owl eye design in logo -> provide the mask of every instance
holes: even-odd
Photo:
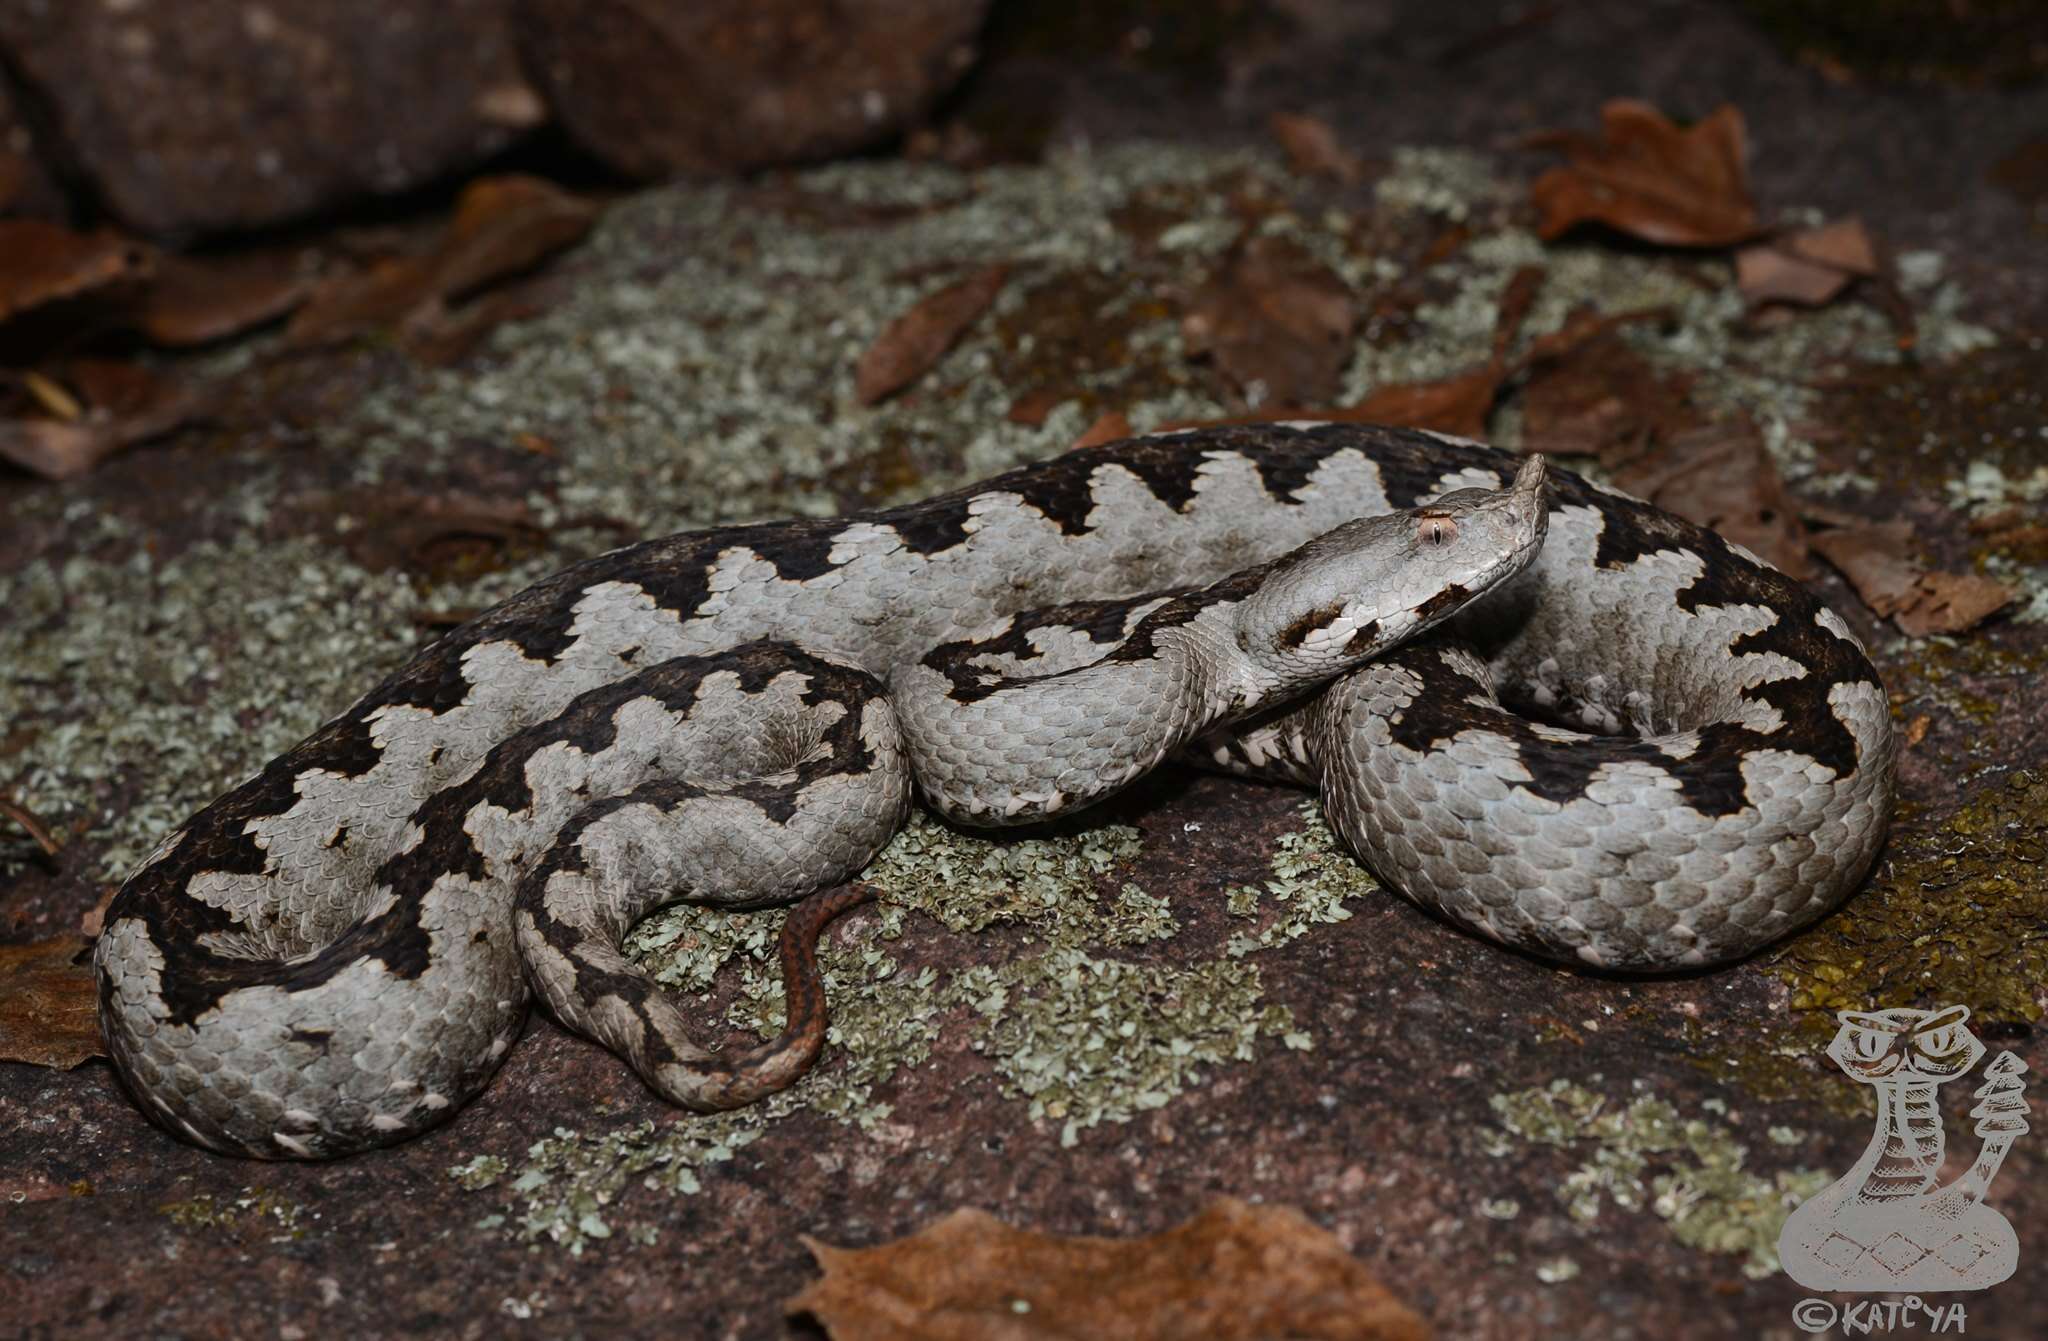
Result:
[[[1840,1028],[1827,1053],[1853,1079],[1873,1087],[1878,1105],[1876,1129],[1861,1158],[1844,1177],[1805,1202],[1788,1219],[1777,1244],[1785,1270],[1800,1284],[1815,1290],[1977,1290],[2002,1282],[2017,1268],[2018,1241],[2010,1222],[1983,1199],[2013,1141],[2029,1130],[2021,1076],[2027,1066],[2010,1052],[2002,1052],[1986,1067],[1971,1115],[1983,1144],[1972,1168],[1945,1186],[1936,1186],[1945,1151],[1945,1132],[1935,1100],[1937,1087],[1969,1072],[1986,1050],[1967,1025],[1968,1007],[1949,1006],[1930,1011],[1907,1009],[1839,1013]]]

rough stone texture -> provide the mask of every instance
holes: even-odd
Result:
[[[509,0],[397,0],[364,7],[321,0],[191,0],[175,5],[137,5],[111,0],[0,0],[0,51],[48,118],[47,152],[61,155],[115,216],[141,232],[171,238],[278,223],[370,195],[405,191],[482,160],[536,122],[540,110],[519,69],[504,16]]]
[[[1300,855],[1295,794],[1172,773],[1090,821],[1133,826],[1132,854],[1058,890],[1062,915],[1111,902],[1125,882],[1171,905],[1172,934],[1095,949],[1145,989],[1105,1007],[1161,1029],[1207,1009],[1250,1031],[1247,1061],[1200,1062],[1091,1126],[1068,1077],[1028,1098],[1015,1082],[1060,1027],[1018,1007],[1048,989],[1032,976],[964,995],[962,973],[1012,971],[1064,935],[1061,922],[904,917],[899,940],[869,911],[835,929],[838,1039],[799,1109],[729,1121],[674,1114],[612,1057],[537,1019],[483,1098],[421,1141],[331,1166],[270,1166],[213,1158],[151,1128],[100,1062],[65,1074],[0,1063],[0,1288],[8,1326],[29,1337],[280,1334],[813,1336],[777,1307],[816,1273],[796,1235],[869,1246],[969,1204],[1050,1232],[1130,1233],[1177,1224],[1217,1193],[1289,1203],[1330,1229],[1448,1337],[1790,1338],[1798,1286],[1743,1255],[1782,1184],[1846,1171],[1871,1135],[1869,1100],[1820,1057],[1834,1008],[1974,1002],[1987,1044],[2024,1057],[2042,1113],[2048,730],[2039,688],[2048,657],[2040,555],[2002,573],[2029,584],[2025,611],[1952,642],[1897,639],[1830,576],[1817,585],[1871,645],[1908,735],[1891,849],[1863,894],[1792,943],[1725,972],[1635,982],[1561,970],[1504,954],[1392,897],[1352,890],[1349,920],[1231,952],[1256,927],[1236,906]],[[1990,167],[2048,121],[2048,92],[1840,87],[1785,59],[1742,22],[1708,5],[1612,0],[1495,32],[1519,6],[1351,4],[1338,34],[1311,26],[1195,79],[1109,55],[996,57],[961,109],[980,119],[985,88],[1048,87],[1051,135],[1170,137],[1142,156],[1153,174],[1076,246],[1058,216],[1099,218],[1101,179],[1130,169],[1103,148],[1012,179],[875,166],[758,188],[651,192],[627,203],[532,296],[543,312],[458,370],[431,374],[375,348],[234,372],[219,423],[59,487],[0,476],[0,585],[35,570],[0,607],[0,637],[51,662],[0,693],[0,780],[74,838],[54,864],[0,829],[0,938],[34,941],[74,926],[133,848],[249,767],[404,658],[420,618],[462,607],[621,539],[570,519],[625,515],[639,529],[901,496],[1061,446],[1109,404],[1142,403],[1137,425],[1216,411],[1170,344],[1174,308],[1152,298],[1184,247],[1196,276],[1236,232],[1202,207],[1248,174],[1241,161],[1173,153],[1264,142],[1271,110],[1325,115],[1379,183],[1463,211],[1451,159],[1418,176],[1399,145],[1498,147],[1537,125],[1594,123],[1602,97],[1642,93],[1676,114],[1737,100],[1752,126],[1759,200],[1861,215],[1892,248],[1943,257],[1995,347],[1863,369],[1786,416],[1831,427],[1836,506],[1912,520],[1932,559],[1955,570],[1993,561],[1957,506],[2039,466],[2048,288],[2027,206],[1984,183]],[[336,496],[366,488],[533,499],[553,529],[541,554],[497,558],[491,584],[408,582],[349,563],[329,531],[366,545],[374,514],[336,516]],[[1012,294],[920,383],[875,412],[856,407],[851,369],[872,333],[936,281],[926,267],[1020,261]],[[1991,1196],[2021,1235],[2019,1276],[1962,1302],[1972,1337],[2048,1336],[2048,1122],[2016,1143]],[[1387,380],[1452,373],[1482,351],[1498,286],[1468,296],[1455,277],[1467,254],[1434,271],[1426,320],[1360,355]],[[1367,185],[1293,202],[1334,265],[1408,264],[1447,223],[1440,213],[1391,229]],[[1579,1118],[1533,1140],[1534,1091],[1562,1079],[1620,1117],[1652,1099],[1694,1124],[1667,1153]],[[1501,273],[1533,253],[1572,302],[1587,275],[1665,273],[1665,260],[1594,246],[1519,254],[1472,208]],[[864,1033],[941,998],[892,1066],[857,1075]],[[1801,387],[1805,369],[1749,333],[1733,346],[1773,374],[1757,404]],[[1943,1092],[1952,1177],[1971,1156],[1970,1081]],[[1250,1021],[1193,974],[1220,964],[1258,971]],[[1003,421],[1004,406],[1041,385],[1072,397],[1033,431]],[[761,995],[727,970],[703,1007],[707,1022]],[[1673,303],[1731,281],[1707,264],[1658,290]],[[1478,332],[1427,367],[1394,362],[1455,329]],[[1831,351],[1853,311],[1801,317]],[[959,905],[1007,888],[967,864]],[[863,953],[885,955],[889,977],[863,978]]]
[[[973,59],[973,40],[987,9],[987,0],[519,0],[517,24],[522,52],[558,119],[581,145],[622,173],[645,180],[810,161],[871,146],[904,129],[957,81]]]

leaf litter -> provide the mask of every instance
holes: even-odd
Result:
[[[1585,223],[1598,223],[1650,244],[1683,247],[1721,247],[1748,240],[1759,231],[1758,213],[1747,183],[1745,119],[1733,105],[1724,105],[1691,127],[1680,127],[1648,103],[1618,98],[1603,105],[1601,132],[1597,137],[1573,130],[1552,130],[1530,138],[1530,146],[1560,150],[1569,161],[1544,173],[1533,184],[1531,197],[1540,214],[1539,234],[1551,242]]]
[[[842,1248],[804,1237],[825,1275],[789,1302],[788,1312],[813,1314],[835,1341],[1081,1341],[1112,1337],[1127,1341],[1254,1341],[1281,1336],[1307,1341],[1425,1341],[1429,1326],[1326,1231],[1292,1208],[1218,1197],[1190,1221],[1151,1236],[1126,1239],[1053,1235],[1017,1229],[977,1209],[956,1209],[913,1236],[865,1249]]]

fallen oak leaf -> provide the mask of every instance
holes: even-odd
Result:
[[[1123,411],[1111,410],[1099,416],[1067,450],[1079,450],[1129,438],[1133,435],[1132,426]]]
[[[298,346],[326,343],[393,326],[428,332],[446,316],[446,307],[492,283],[527,270],[585,235],[597,216],[597,207],[543,180],[520,175],[478,179],[465,188],[449,223],[425,253],[389,256],[365,268],[320,283],[286,330],[287,341]]]
[[[90,963],[74,963],[86,949],[86,940],[73,934],[22,945],[0,946],[0,1060],[67,1070],[105,1052],[98,1027],[98,989]]]
[[[1787,235],[1774,245],[1814,264],[1825,265],[1859,277],[1873,277],[1881,271],[1876,247],[1859,217],[1853,216],[1823,226]]]
[[[2016,600],[2016,593],[2004,583],[1981,575],[1931,571],[1919,578],[1912,603],[1891,616],[1901,631],[1913,637],[1960,632],[1972,628]]]
[[[515,174],[477,179],[459,197],[454,219],[428,259],[433,295],[444,302],[458,301],[503,278],[526,271],[556,252],[580,240],[593,225],[599,212],[596,205],[538,177]]]
[[[1025,392],[1014,399],[1006,412],[1006,419],[1010,422],[1033,428],[1042,426],[1053,410],[1074,397],[1072,393],[1048,387],[1039,387]]]
[[[1551,242],[1583,223],[1597,222],[1647,242],[1668,246],[1720,247],[1746,241],[1758,232],[1757,213],[1746,182],[1744,121],[1738,109],[1727,103],[1689,128],[1680,128],[1646,102],[1615,98],[1602,107],[1602,133],[1598,138],[1574,131],[1550,131],[1531,138],[1531,146],[1561,149],[1569,163],[1545,171],[1532,186],[1531,197],[1540,214],[1539,235]]]
[[[1750,303],[1786,302],[1818,307],[1832,301],[1857,278],[1879,274],[1875,248],[1859,219],[1854,218],[1740,249],[1735,255],[1738,288]]]
[[[1546,276],[1543,266],[1521,266],[1507,281],[1497,307],[1491,359],[1484,365],[1435,381],[1392,384],[1380,388],[1362,402],[1326,413],[1330,419],[1417,428],[1473,439],[1484,437],[1491,412],[1504,386],[1518,368],[1506,358],[1533,307]]]
[[[1615,472],[1614,485],[1738,543],[1788,575],[1801,580],[1812,576],[1806,533],[1800,521],[1798,504],[1791,497],[1754,426],[1744,420],[1700,425],[1665,438]]]
[[[1346,184],[1356,183],[1363,173],[1359,158],[1343,149],[1333,129],[1326,121],[1310,116],[1276,111],[1268,118],[1269,129],[1280,145],[1292,171],[1303,176],[1325,176]]]
[[[119,281],[145,277],[154,265],[155,253],[145,245],[105,229],[88,235],[35,219],[0,219],[0,321],[44,304],[78,296]]]
[[[1439,381],[1395,384],[1381,387],[1362,402],[1326,413],[1333,420],[1416,428],[1474,439],[1485,437],[1487,421],[1506,375],[1499,365],[1491,363]]]
[[[1262,234],[1233,248],[1193,296],[1182,319],[1182,338],[1190,357],[1207,357],[1238,388],[1251,408],[1263,412],[1327,403],[1336,392],[1343,368],[1349,361],[1358,313],[1352,294],[1341,278],[1292,239]]]
[[[88,941],[96,940],[104,931],[105,915],[120,887],[116,885],[106,886],[95,905],[80,917],[79,932]]]
[[[136,365],[106,360],[79,359],[71,363],[65,377],[84,404],[75,417],[0,419],[0,457],[49,480],[60,480],[78,477],[123,449],[163,435],[191,421],[204,410],[204,399],[194,389]],[[56,405],[47,389],[36,396],[47,406]],[[69,414],[69,406],[56,410],[61,415]]]
[[[2001,582],[1977,575],[1931,571],[1907,555],[1914,542],[1914,530],[1908,521],[1855,524],[1813,534],[1810,546],[1844,575],[1873,613],[1892,620],[1908,636],[1961,632],[1983,621],[2015,599],[2015,593]]]
[[[1573,345],[1553,346],[1540,358],[1531,358],[1532,369],[1520,390],[1523,448],[1555,455],[1592,455],[1610,469],[1644,451],[1652,441],[1671,437],[1690,423],[1685,406],[1692,379],[1687,374],[1662,372],[1620,338],[1614,325],[1599,321],[1591,326],[1595,333]]]
[[[305,301],[315,284],[296,251],[268,248],[210,256],[161,255],[152,277],[133,302],[129,322],[153,344],[172,348],[207,344],[277,320]]]
[[[1540,292],[1546,276],[1544,266],[1526,265],[1519,268],[1510,276],[1497,306],[1492,351],[1494,364],[1504,365],[1509,351],[1518,336]]]
[[[522,499],[495,499],[459,491],[431,495],[383,490],[360,490],[309,499],[312,510],[325,516],[325,528],[356,563],[372,572],[404,570],[443,576],[460,569],[478,570],[500,566],[507,551],[538,545],[547,535]]]
[[[958,1209],[912,1237],[864,1250],[838,1248],[804,1236],[825,1274],[786,1305],[788,1313],[812,1313],[836,1341],[1044,1341],[1254,1341],[1283,1336],[1302,1341],[1425,1341],[1431,1330],[1328,1233],[1293,1209],[1220,1197],[1189,1222],[1146,1238],[1059,1237],[1015,1229],[976,1209]]]
[[[994,303],[1008,277],[1010,266],[996,263],[924,297],[884,327],[858,360],[855,373],[855,396],[862,405],[873,405],[904,388],[931,369]]]

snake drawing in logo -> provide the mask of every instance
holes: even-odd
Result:
[[[1944,1186],[1935,1187],[1944,1158],[1944,1126],[1934,1098],[1937,1087],[1968,1073],[1986,1049],[1966,1025],[1970,1012],[1964,1005],[1934,1010],[1894,1009],[1871,1013],[1840,1011],[1841,1027],[1827,1051],[1851,1078],[1874,1087],[1878,1102],[1877,1124],[1869,1146],[1846,1175],[1796,1208],[1782,1230],[1777,1247],[1785,1270],[1799,1284],[1817,1290],[1977,1290],[2005,1281],[2017,1268],[2017,1238],[2010,1222],[1983,1199],[2012,1142],[2029,1129],[2021,1075],[2027,1066],[2008,1050],[1988,1064],[1971,1113],[1984,1144],[1969,1170]]]

